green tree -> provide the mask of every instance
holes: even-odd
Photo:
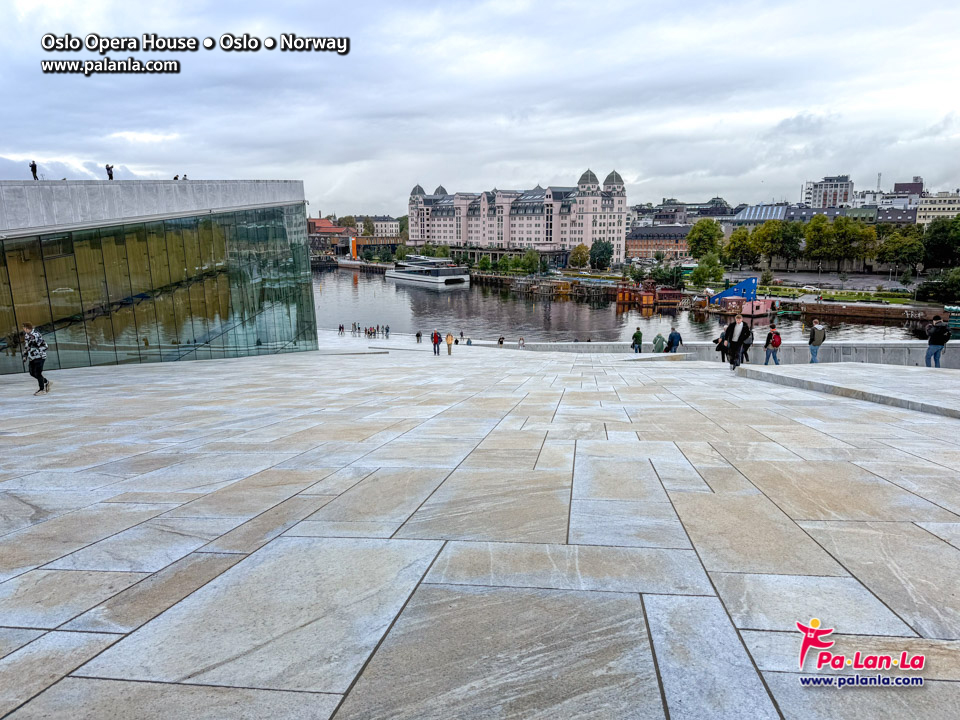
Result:
[[[878,261],[886,264],[901,265],[914,268],[924,260],[925,249],[922,241],[912,233],[905,235],[898,230],[884,238],[878,249],[877,256]]]
[[[719,252],[723,234],[721,225],[708,217],[696,222],[690,230],[686,239],[689,252],[692,257],[699,259],[707,254]]]
[[[666,257],[666,253],[662,250],[658,250],[654,252],[654,259],[657,263],[661,264],[665,261]]]
[[[605,270],[609,268],[614,250],[611,242],[602,240],[592,242],[589,252],[589,260],[592,268],[600,270]]]
[[[913,274],[909,266],[903,273],[900,278],[900,282],[904,287],[908,288],[914,283],[914,279]]]
[[[760,256],[757,242],[746,227],[740,227],[734,230],[723,250],[723,254],[730,263],[736,263],[740,270],[744,264],[752,265],[757,262]],[[761,226],[758,231],[765,226]]]
[[[842,289],[843,291],[845,282],[849,279],[847,273],[843,272],[838,273],[838,278],[841,284],[841,291]]]
[[[586,266],[590,260],[590,249],[584,244],[580,244],[574,248],[570,255],[569,264],[575,268],[582,268]]]
[[[782,226],[782,231],[780,239],[781,246],[780,250],[777,254],[785,259],[787,270],[791,261],[795,261],[801,258],[803,253],[802,247],[804,239],[804,225],[800,222],[785,222]]]
[[[721,282],[723,279],[723,268],[719,261],[718,253],[708,253],[700,259],[698,265],[691,274],[690,279],[694,285],[702,287],[712,282]]]
[[[339,226],[344,227],[351,227],[355,228],[357,227],[355,218],[352,216],[345,216],[339,220]]]
[[[539,260],[539,269],[540,273],[545,274],[550,271],[550,266],[549,262],[547,258],[542,255]]]
[[[640,266],[634,266],[629,269],[630,277],[634,282],[641,283],[646,279],[647,274],[644,268]]]
[[[410,252],[410,248],[403,244],[397,246],[395,253],[396,260],[403,260]]]
[[[367,262],[372,262],[375,256],[372,248],[368,246],[363,251],[362,255],[363,259]]]
[[[522,258],[523,269],[532,274],[538,272],[540,265],[540,255],[533,249],[527,251]]]
[[[821,263],[826,260],[832,259],[834,250],[834,230],[829,220],[823,215],[816,215],[806,224],[805,231],[806,249],[805,253],[807,258]]]
[[[510,256],[510,269],[513,271],[525,271],[525,264],[524,260],[522,256]]]
[[[866,260],[876,255],[876,232],[874,228],[867,225],[860,220],[838,215],[832,223],[833,241],[828,257],[837,262],[837,272],[840,272],[842,261],[855,259]]]
[[[363,229],[362,236],[373,236],[375,229],[372,219],[368,217],[363,217]]]
[[[776,220],[769,220],[754,229],[750,235],[751,242],[753,251],[766,257],[768,267],[771,267],[773,258],[782,254],[783,222]],[[741,229],[746,230],[744,227],[734,231],[734,235]]]
[[[509,256],[504,255],[500,259],[497,264],[498,271],[503,272],[508,272],[511,267],[511,262]]]
[[[483,255],[480,259],[478,263],[478,269],[482,271],[488,271],[492,268],[492,263],[489,255]]]
[[[443,245],[437,246],[435,256],[439,258],[446,258],[450,257],[451,251],[449,245]]]
[[[399,231],[401,235],[402,235],[409,230],[409,219],[407,215],[398,217],[399,227]]]
[[[925,253],[924,266],[930,268],[947,268],[960,266],[960,218],[936,218],[927,225],[924,236]]]
[[[764,270],[763,269],[759,283],[764,286],[768,286],[772,284],[774,277],[772,272],[769,268]]]

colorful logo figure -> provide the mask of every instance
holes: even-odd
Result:
[[[799,659],[799,667],[802,671],[807,651],[812,647],[822,649],[831,648],[834,644],[834,640],[823,640],[822,638],[834,632],[833,628],[826,629],[820,628],[821,622],[816,618],[812,618],[808,626],[798,622],[796,624],[797,628],[804,635],[801,647]]]

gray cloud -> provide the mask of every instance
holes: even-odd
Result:
[[[105,161],[117,165],[117,177],[251,177],[304,179],[312,211],[404,213],[407,193],[414,183],[462,190],[572,183],[587,166],[603,174],[616,167],[628,183],[629,201],[725,196],[730,202],[796,198],[803,180],[848,171],[858,183],[871,187],[879,170],[891,181],[919,174],[943,188],[960,184],[954,159],[960,150],[953,71],[960,63],[960,50],[953,39],[960,8],[906,16],[889,0],[845,3],[737,0],[723,5],[696,0],[666,15],[657,3],[613,0],[597,5],[496,0],[476,3],[294,2],[216,4],[170,0],[153,9],[114,0],[75,2],[16,1],[0,6],[4,95],[15,100],[0,134],[0,178],[29,177],[28,162],[34,157],[48,177],[101,178]],[[351,36],[351,54],[203,51],[165,56],[181,60],[183,71],[177,76],[52,76],[39,73],[39,60],[91,55],[43,53],[39,39],[44,32],[210,36],[247,32],[262,37],[287,32]]]

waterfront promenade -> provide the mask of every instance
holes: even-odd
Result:
[[[53,371],[54,393],[36,398],[28,376],[0,376],[0,718],[189,718],[484,719],[765,718],[952,717],[960,700],[960,419],[740,376],[716,362],[632,362],[627,355],[536,352],[459,345],[437,357],[407,336],[370,340],[321,332],[320,353]],[[834,629],[832,653],[925,655],[925,669],[881,673],[924,677],[924,687],[833,689],[800,687],[798,621]],[[910,369],[909,395],[932,401],[960,372]],[[845,666],[821,676],[877,675]],[[811,650],[803,669],[813,675],[818,650]]]

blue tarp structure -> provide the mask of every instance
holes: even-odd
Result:
[[[736,297],[751,301],[756,300],[757,295],[758,281],[757,277],[750,277],[715,295],[710,298],[709,303],[718,303],[722,298],[729,297]]]

